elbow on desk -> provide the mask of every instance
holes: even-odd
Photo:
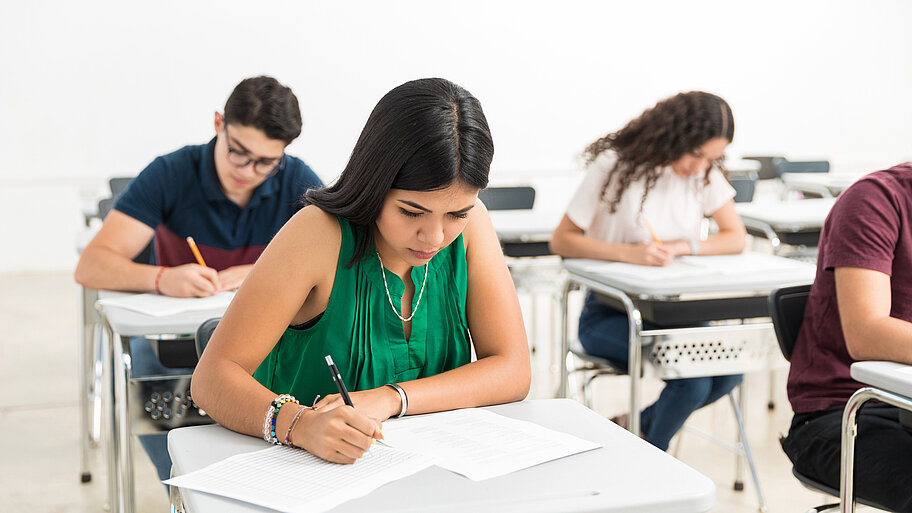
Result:
[[[555,233],[549,241],[548,246],[551,253],[564,257],[569,257],[566,252],[568,248],[564,240],[560,235]]]

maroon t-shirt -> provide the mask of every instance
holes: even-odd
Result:
[[[840,196],[826,220],[821,232],[816,276],[807,304],[803,323],[792,355],[787,390],[793,410],[798,413],[817,411],[845,404],[851,395],[863,385],[850,378],[850,366],[854,361],[848,354],[838,311],[835,287],[835,267],[850,267],[871,269],[891,276],[892,303],[890,316],[912,322],[912,163],[906,163],[890,169],[869,174],[851,186]]]

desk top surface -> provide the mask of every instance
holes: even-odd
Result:
[[[499,239],[503,241],[512,242],[516,241],[523,242],[530,242],[549,241],[564,212],[552,211],[537,211],[533,209],[526,210],[497,210],[489,212],[494,227]]]
[[[811,187],[825,187],[840,192],[848,187],[865,174],[836,173],[783,173],[781,176],[782,181],[788,186],[797,188],[810,186]]]
[[[768,294],[771,290],[788,285],[809,284],[813,282],[816,270],[814,265],[786,258],[753,252],[734,255],[687,257],[679,257],[668,267],[641,266],[584,259],[564,259],[564,265],[570,275],[585,278],[643,299],[660,299],[688,294],[712,294],[716,297],[749,297]]]
[[[769,225],[775,230],[792,230],[798,227],[820,229],[835,202],[835,198],[824,198],[777,202],[767,202],[735,203],[735,210],[744,219],[754,220]]]
[[[894,362],[878,361],[865,361],[853,363],[850,370],[852,378],[859,382],[901,395],[912,398],[912,366]]]
[[[172,335],[195,334],[199,325],[211,318],[220,317],[224,314],[225,308],[186,311],[171,315],[154,316],[118,307],[101,306],[101,314],[106,318],[114,332],[123,336],[135,336]],[[99,299],[130,295],[131,293],[108,291],[99,291]]]
[[[560,512],[705,512],[711,509],[715,500],[715,485],[708,478],[574,401],[565,398],[514,403],[488,407],[492,411],[509,417],[532,422],[602,444],[603,448],[571,456],[484,481],[475,482],[435,466],[376,490],[366,496],[348,502],[330,511],[339,513],[369,511],[423,511]],[[178,428],[169,432],[168,443],[176,475],[196,470],[235,454],[267,448],[262,440],[233,432],[216,425]],[[181,490],[186,510],[191,513],[273,511],[242,502],[191,490]]]

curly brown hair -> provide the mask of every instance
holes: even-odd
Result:
[[[590,144],[583,153],[586,164],[590,164],[603,152],[610,150],[616,154],[616,161],[601,189],[600,197],[607,200],[610,212],[615,213],[624,193],[632,182],[645,178],[645,186],[640,206],[644,205],[648,193],[654,187],[662,168],[671,164],[685,154],[696,150],[710,139],[723,137],[731,143],[734,132],[734,121],[730,106],[721,97],[705,92],[693,91],[678,94],[659,102],[616,132],[610,133]],[[619,180],[618,187],[612,198],[605,198],[609,184],[615,179]],[[709,170],[714,166],[724,171],[720,157],[704,174],[704,183],[709,184]]]

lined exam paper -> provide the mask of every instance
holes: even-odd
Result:
[[[290,513],[307,512],[316,513],[328,510],[344,502],[364,495],[385,484],[413,474],[432,465],[433,461],[430,457],[374,443],[368,452],[353,464],[345,465],[327,462],[301,449],[279,446],[231,457],[197,471],[167,480],[166,484],[220,495]]]
[[[570,455],[595,449],[602,446],[574,436],[549,429],[530,422],[513,419],[481,409],[463,409],[405,418],[386,422],[383,427],[385,443],[393,447],[431,456],[437,465],[477,481],[495,477]]]

